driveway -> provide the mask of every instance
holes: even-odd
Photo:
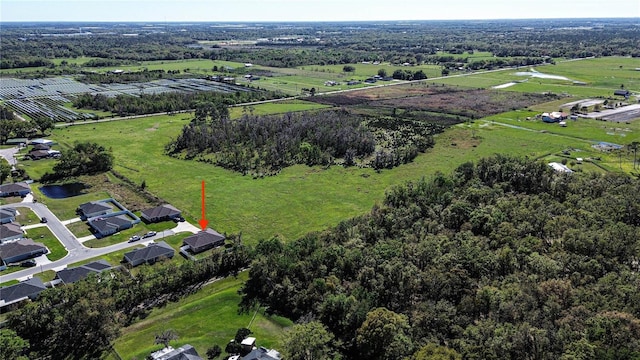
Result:
[[[0,157],[2,157],[6,159],[9,163],[12,166],[16,164],[15,154],[19,151],[19,147],[11,147],[13,148],[1,149],[0,150]]]
[[[46,224],[36,224],[28,226],[30,228],[40,226],[47,226],[69,253],[63,258],[53,262],[43,259],[36,260],[38,267],[28,268],[5,275],[0,276],[0,283],[7,282],[11,280],[24,280],[34,275],[43,271],[50,270],[58,271],[65,268],[67,265],[92,258],[102,256],[107,254],[143,244],[147,244],[155,240],[160,240],[166,236],[170,236],[180,232],[187,232],[196,233],[201,229],[187,222],[180,222],[174,228],[160,232],[155,236],[147,239],[143,242],[124,242],[101,248],[88,248],[83,245],[80,240],[87,240],[77,238],[63,225],[71,221],[60,221],[43,203],[33,203],[28,196],[26,202],[3,205],[0,208],[12,208],[27,207],[34,211],[39,218],[46,217],[48,221]]]

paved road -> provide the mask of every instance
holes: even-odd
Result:
[[[201,230],[200,229],[186,222],[179,223],[175,228],[159,232],[153,237],[147,238],[142,241],[130,243],[124,242],[109,246],[100,248],[89,248],[84,246],[48,208],[44,204],[31,202],[29,196],[26,202],[3,205],[0,208],[12,208],[27,207],[34,211],[40,218],[46,217],[48,221],[46,225],[67,250],[68,254],[63,258],[59,260],[47,263],[43,263],[37,267],[29,268],[15,272],[6,275],[0,276],[0,283],[6,282],[12,280],[22,280],[46,270],[59,270],[64,268],[69,264],[105,255],[109,253],[133,247],[142,244],[147,244],[157,240],[161,240],[166,236],[171,236],[179,232],[190,232],[195,233]]]
[[[15,165],[17,162],[15,158],[15,154],[19,151],[19,147],[11,147],[13,148],[1,149],[0,150],[0,157],[4,158],[8,161],[10,165]]]

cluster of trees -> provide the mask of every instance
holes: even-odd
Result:
[[[230,120],[226,106],[222,103],[205,102],[198,105],[195,112],[196,116],[175,140],[166,145],[165,149],[168,154],[215,164],[228,169],[255,176],[274,175],[284,168],[295,164],[318,165],[330,165],[338,163],[348,166],[372,167],[376,169],[391,168],[411,161],[418,155],[434,145],[433,135],[443,130],[444,126],[426,122],[408,121],[400,118],[377,116],[364,117],[343,111],[326,111],[291,113],[278,116],[257,116],[246,114],[235,120]]]
[[[244,291],[243,306],[263,305],[270,311],[298,321],[292,336],[308,340],[322,354],[340,354],[345,358],[398,359],[408,357],[419,360],[445,354],[451,359],[637,359],[640,354],[640,278],[638,261],[640,244],[640,182],[621,174],[556,174],[544,163],[505,156],[498,156],[462,165],[450,175],[439,174],[389,190],[383,204],[374,206],[371,213],[346,221],[327,231],[309,234],[287,245],[276,239],[259,242]],[[287,354],[295,354],[294,349],[285,348]],[[290,358],[303,359],[301,354]]]
[[[427,77],[423,70],[418,70],[414,72],[410,70],[402,70],[398,69],[393,72],[392,76],[394,79],[405,80],[420,80],[427,79]]]
[[[9,138],[18,137],[28,137],[39,131],[40,133],[44,135],[46,131],[54,128],[55,124],[51,118],[47,116],[42,116],[34,117],[29,120],[24,120],[16,118],[13,111],[8,106],[0,106],[0,144],[5,143]]]
[[[113,165],[113,156],[111,149],[107,149],[97,143],[87,142],[78,142],[71,149],[65,150],[60,159],[53,167],[53,174],[47,173],[42,176],[41,181],[53,181],[59,179],[103,172],[110,170]]]
[[[190,261],[179,264],[169,261],[157,263],[152,267],[141,267],[134,277],[126,271],[114,271],[98,275],[91,275],[85,280],[72,284],[46,290],[40,294],[37,300],[26,304],[8,315],[7,326],[9,333],[0,333],[0,344],[17,344],[11,348],[22,348],[15,354],[26,355],[31,359],[37,358],[60,359],[93,359],[100,358],[103,352],[108,350],[122,327],[127,325],[136,318],[143,315],[153,307],[175,300],[184,295],[197,290],[199,286],[214,276],[225,275],[236,272],[249,264],[252,254],[250,249],[235,240],[233,247],[227,251],[213,253],[211,257],[195,262]]]
[[[73,105],[78,108],[106,111],[122,116],[165,112],[169,113],[186,110],[190,110],[196,108],[199,103],[224,101],[226,105],[277,98],[282,95],[278,93],[265,91],[255,91],[248,89],[243,89],[244,91],[237,91],[232,94],[227,94],[213,91],[192,93],[185,93],[171,92],[156,94],[140,94],[139,96],[123,95],[119,95],[115,97],[108,97],[103,94],[83,94],[76,97],[73,102]]]
[[[166,146],[167,152],[172,155],[183,155],[188,158],[195,158],[246,174],[274,174],[285,167],[301,163],[309,165],[330,165],[334,159],[347,156],[353,161],[357,158],[362,158],[372,153],[375,147],[374,135],[363,126],[361,119],[339,111],[325,111],[302,113],[289,113],[278,116],[255,116],[246,114],[237,120],[230,120],[224,104],[205,103],[200,105],[196,111],[196,116],[175,140]]]

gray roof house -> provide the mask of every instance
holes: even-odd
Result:
[[[24,182],[20,182],[16,183],[12,183],[0,185],[0,197],[20,196],[24,197],[31,192],[31,190],[28,184]]]
[[[174,256],[175,252],[173,248],[163,241],[156,243],[150,243],[147,247],[140,249],[135,250],[124,254],[124,261],[132,266],[136,266],[140,265],[144,263],[152,264],[163,257],[170,258]]]
[[[35,242],[31,239],[20,239],[20,240],[0,245],[0,261],[3,261],[8,264],[17,262],[42,255],[47,253],[48,249],[43,245]]]
[[[164,204],[150,209],[142,210],[140,218],[147,223],[159,222],[161,221],[170,220],[178,217],[181,215],[181,211],[169,204]]]
[[[188,237],[183,240],[184,245],[189,246],[189,249],[194,253],[199,253],[215,247],[224,245],[225,237],[214,230],[209,228],[206,229]]]
[[[50,157],[49,151],[47,150],[33,150],[29,152],[27,156],[34,160],[36,160]]]
[[[155,352],[150,355],[151,360],[204,360],[199,355],[193,346],[187,344],[183,346],[176,349],[169,347],[163,349]]]
[[[4,224],[9,223],[14,221],[17,214],[17,210],[13,208],[3,208],[1,209],[0,210],[0,224]]]
[[[93,202],[84,203],[80,205],[76,211],[77,215],[78,213],[82,219],[85,220],[89,218],[110,213],[113,211],[112,207],[103,201],[91,201]]]
[[[0,244],[13,240],[22,238],[25,235],[19,224],[15,223],[8,223],[0,225]]]
[[[98,218],[92,219],[87,223],[92,229],[96,237],[103,237],[114,234],[118,232],[132,227],[134,222],[125,215],[118,215],[102,218]]]
[[[241,358],[243,360],[280,360],[281,356],[279,352],[275,350],[271,349],[267,349],[263,347],[258,348],[254,349],[249,353]]]
[[[39,293],[47,288],[39,278],[35,277],[11,286],[0,288],[0,307],[15,302],[29,298],[30,299],[35,299]]]
[[[61,270],[56,273],[56,278],[61,280],[63,283],[68,284],[76,282],[85,279],[89,274],[94,273],[98,274],[113,267],[110,264],[104,260],[99,260],[94,262],[93,262],[73,268]]]

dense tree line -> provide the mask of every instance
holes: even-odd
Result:
[[[208,258],[196,262],[190,261],[179,264],[171,261],[157,263],[153,267],[147,266],[139,268],[134,277],[126,271],[113,271],[97,275],[92,275],[83,281],[46,290],[40,294],[37,300],[29,303],[11,312],[8,316],[8,328],[16,334],[6,334],[6,343],[18,344],[20,349],[27,347],[24,352],[17,352],[30,358],[63,359],[96,359],[109,349],[113,340],[117,337],[119,330],[154,307],[175,300],[184,295],[197,290],[199,286],[215,276],[233,274],[248,264],[252,255],[251,250],[235,240],[233,247],[226,251],[215,252]],[[0,345],[4,342],[5,334],[0,334]]]
[[[141,83],[161,79],[190,78],[195,76],[191,74],[187,74],[180,76],[180,70],[172,70],[166,71],[161,69],[155,70],[149,70],[145,69],[140,71],[116,73],[110,72],[103,73],[95,72],[83,72],[79,80],[83,82],[97,84],[124,83]]]
[[[633,19],[598,19],[601,26],[595,26],[591,19],[560,19],[556,20],[518,20],[463,22],[459,21],[439,22],[427,21],[408,24],[397,22],[355,24],[346,31],[343,23],[269,24],[252,27],[212,27],[207,24],[190,26],[186,32],[178,25],[163,25],[163,32],[154,32],[134,24],[108,27],[89,34],[81,34],[63,25],[58,27],[52,24],[45,29],[32,24],[9,24],[1,28],[3,55],[0,61],[0,68],[12,68],[42,66],[53,67],[52,59],[86,56],[101,58],[88,61],[86,66],[114,66],[114,61],[125,63],[153,60],[213,59],[255,63],[268,66],[289,67],[308,65],[349,64],[363,61],[419,64],[430,63],[453,68],[459,63],[466,67],[466,57],[442,58],[441,50],[458,56],[467,51],[486,51],[498,57],[515,58],[504,63],[473,61],[473,69],[503,66],[516,66],[547,61],[548,58],[622,55],[640,57],[640,45]],[[199,41],[230,40],[260,40],[252,47],[225,48],[214,45],[200,46]],[[134,32],[140,36],[125,36]]]
[[[226,105],[277,98],[283,96],[277,92],[260,91],[256,91],[249,89],[242,89],[243,91],[238,90],[232,94],[227,94],[213,91],[192,93],[187,93],[171,92],[156,94],[140,94],[139,96],[125,95],[119,95],[115,97],[109,97],[103,94],[83,94],[76,97],[73,102],[73,105],[78,108],[107,111],[121,116],[147,114],[165,112],[169,113],[186,110],[190,110],[196,108],[199,103],[224,101]]]
[[[450,175],[439,174],[389,190],[383,204],[374,206],[371,213],[346,221],[325,232],[309,234],[289,244],[274,239],[259,242],[244,291],[243,306],[251,306],[257,301],[271,312],[284,315],[303,324],[315,320],[330,332],[316,348],[323,353],[338,352],[346,358],[397,359],[410,356],[424,360],[428,354],[449,354],[448,359],[637,359],[640,355],[640,279],[638,262],[640,245],[640,182],[620,174],[556,174],[543,163],[520,158],[496,156],[478,162],[463,164]],[[296,337],[311,336],[303,328],[297,327]]]

